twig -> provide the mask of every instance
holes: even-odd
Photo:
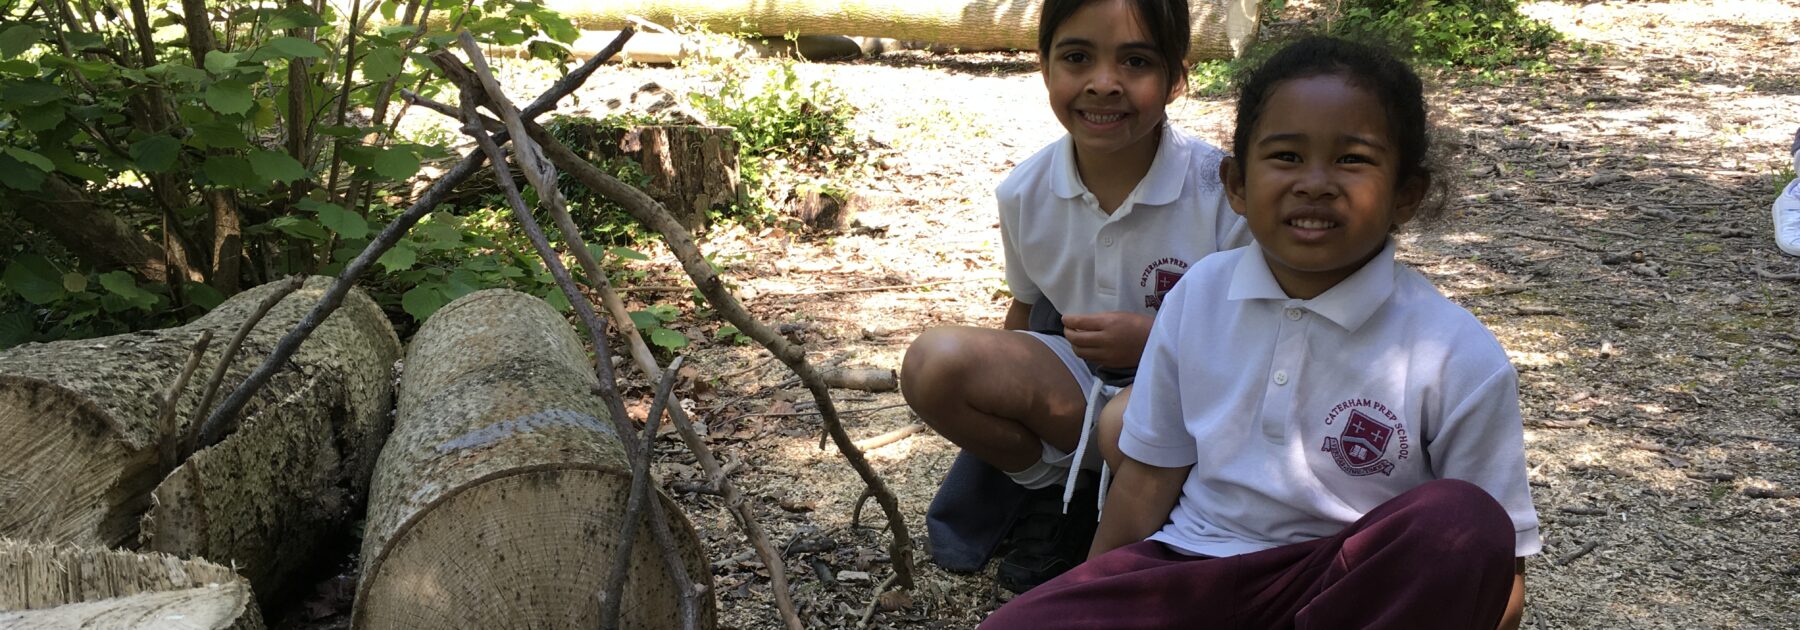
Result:
[[[801,411],[744,414],[732,418],[733,422],[743,419],[765,417],[801,417],[821,414],[818,409]],[[847,409],[836,412],[839,417],[856,414],[873,412],[904,407],[908,406],[907,402],[872,407]]]
[[[915,423],[908,426],[862,440],[857,441],[855,445],[859,450],[867,451],[885,446],[900,441],[924,430],[928,427],[922,423]]]
[[[223,350],[218,364],[212,372],[195,411],[196,417],[205,417],[215,395],[244,340],[265,315],[276,305],[304,284],[305,276],[295,275],[279,286],[259,304],[249,317],[243,322]],[[215,444],[225,436],[221,434],[235,431],[235,426],[207,424],[191,426],[182,442],[183,450],[179,455],[184,459],[201,448]]]
[[[727,380],[759,369],[769,364],[775,358],[771,357],[767,357],[749,366],[717,377],[721,380]]]
[[[1546,235],[1529,234],[1515,231],[1506,231],[1501,234],[1527,239],[1567,244],[1586,251],[1595,252],[1603,252],[1603,248],[1591,245],[1578,239]]]
[[[602,196],[619,204],[641,222],[662,234],[665,241],[708,302],[740,331],[757,341],[802,378],[816,401],[827,432],[838,445],[846,460],[868,486],[872,487],[889,521],[893,537],[890,548],[898,583],[903,588],[913,587],[912,542],[896,497],[855,446],[843,428],[827,388],[817,371],[808,363],[802,349],[791,345],[775,331],[750,315],[725,286],[722,280],[699,251],[684,227],[657,202],[642,192],[619,181],[582,159],[564,146],[539,125],[529,124],[526,130],[557,166]]]
[[[950,279],[910,284],[824,289],[782,293],[762,293],[761,297],[786,297],[860,293],[925,288],[949,284],[980,281],[989,278],[965,278],[963,279]]]
[[[400,216],[395,219],[340,272],[336,280],[299,324],[284,337],[260,366],[235,389],[204,421],[203,426],[214,427],[222,425],[228,417],[236,416],[255,393],[268,382],[318,326],[340,306],[345,296],[363,274],[425,216],[435,209],[457,186],[481,169],[487,159],[485,153],[478,148],[440,177]],[[562,78],[524,109],[523,117],[532,118],[552,109],[558,100],[579,88],[596,69],[620,50],[628,36],[622,31],[621,36],[575,71]],[[507,135],[501,134],[494,137],[495,142],[506,141]],[[196,446],[203,449],[212,443],[203,443]]]
[[[643,505],[649,493],[648,456],[632,461],[632,484],[629,491],[619,545],[612,559],[612,563],[601,593],[601,628],[611,630],[618,627],[624,584],[631,562],[631,556],[642,515]],[[683,362],[684,357],[677,357],[671,364],[671,369],[663,374],[652,402],[640,443],[647,445],[651,443],[674,384],[675,368]]]
[[[191,350],[189,358],[174,382],[164,395],[159,416],[159,424],[163,441],[161,454],[164,468],[171,469],[177,464],[181,445],[186,443],[184,437],[178,435],[175,422],[175,409],[180,394],[186,389],[188,381],[197,368],[212,338],[212,330],[206,330],[200,334]]]
[[[1764,279],[1770,280],[1793,281],[1800,281],[1800,273],[1790,273],[1784,274],[1759,265],[1756,269],[1756,275]]]
[[[851,527],[860,527],[860,519],[862,511],[867,500],[873,496],[869,489],[866,486],[859,496],[852,511],[851,522]]]
[[[875,595],[863,612],[857,626],[859,628],[866,628],[871,620],[878,607],[881,600],[881,595],[895,582],[899,575],[898,572],[887,577],[875,590]]]
[[[655,359],[603,269],[595,258],[574,222],[558,187],[552,166],[525,131],[524,120],[503,93],[481,54],[478,45],[467,30],[458,35],[460,43],[468,55],[476,75],[487,92],[489,107],[501,115],[506,128],[512,136],[516,156],[527,179],[538,192],[539,199],[548,210],[586,276],[589,284],[600,293],[602,303],[612,315],[612,322],[624,338],[635,362],[641,366],[656,366]],[[644,369],[649,378],[658,378],[654,369]]]
[[[1570,553],[1559,558],[1555,563],[1559,566],[1565,566],[1586,555],[1594,551],[1599,546],[1599,542],[1590,540],[1577,549]]]

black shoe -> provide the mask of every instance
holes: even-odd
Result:
[[[1003,555],[996,572],[996,583],[1014,593],[1023,593],[1061,574],[1085,561],[1098,524],[1097,496],[1091,473],[1084,472],[1071,500],[1067,515],[1062,512],[1063,486],[1053,486],[1029,491],[1020,515],[1002,546]]]

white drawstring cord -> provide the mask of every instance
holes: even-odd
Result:
[[[1077,478],[1082,466],[1090,438],[1097,423],[1098,416],[1109,397],[1106,391],[1107,387],[1104,382],[1096,379],[1087,392],[1087,402],[1081,434],[1071,460],[1068,476],[1065,482],[1062,513],[1067,514],[1069,505],[1072,499]],[[1106,472],[1103,465],[1103,480]]]

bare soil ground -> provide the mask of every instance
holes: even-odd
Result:
[[[1800,265],[1772,245],[1769,206],[1788,174],[1786,149],[1800,118],[1800,7],[1792,0],[1719,0],[1675,3],[1530,4],[1526,10],[1600,52],[1560,51],[1549,74],[1483,78],[1457,71],[1434,76],[1438,119],[1460,151],[1451,218],[1401,239],[1402,257],[1493,328],[1519,368],[1530,479],[1545,536],[1545,552],[1529,561],[1526,628],[1800,628],[1800,458]],[[874,176],[857,186],[877,201],[856,217],[863,227],[836,236],[727,229],[705,241],[756,315],[773,324],[794,324],[816,361],[898,368],[907,343],[921,330],[940,325],[998,326],[1006,303],[991,191],[1013,165],[1059,135],[1031,54],[936,54],[905,52],[853,63],[804,65],[801,72],[841,87],[858,107],[857,128],[888,147]],[[880,512],[871,501],[859,529],[849,521],[862,484],[834,450],[819,450],[810,397],[758,348],[705,342],[691,352],[704,382],[683,387],[719,455],[743,465],[736,476],[787,556],[786,570],[808,627],[854,627],[890,569]],[[779,628],[765,572],[716,498],[672,490],[711,550],[723,627]],[[910,607],[874,615],[873,628],[969,628],[1006,599],[987,574],[950,574],[923,560]],[[868,453],[894,490],[922,547],[924,509],[956,452],[950,443],[927,431]],[[835,391],[853,437],[872,436],[916,422],[898,395]],[[592,111],[652,80],[675,92],[706,87],[682,69],[604,68],[582,96]],[[1226,142],[1233,105],[1224,99],[1186,98],[1171,109],[1175,122],[1216,144]],[[656,468],[666,486],[697,478],[691,455],[665,439]],[[642,266],[659,286],[679,284],[665,253]],[[640,302],[684,301],[679,295],[638,289],[628,295]],[[683,319],[691,336],[710,339],[719,323]]]

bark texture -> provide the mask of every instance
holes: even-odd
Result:
[[[690,231],[697,232],[704,227],[710,211],[727,209],[739,200],[737,146],[730,127],[685,126],[641,126],[630,129],[587,127],[574,131],[573,138],[581,150],[598,159],[625,157],[638,163],[648,180],[645,192],[663,205]]]
[[[726,32],[826,34],[880,37],[974,47],[1008,47],[1031,51],[1036,48],[1036,28],[1042,0],[795,0],[780,2],[761,0],[546,0],[543,4],[566,15],[584,29],[615,30],[629,23],[626,16],[638,16],[658,24],[673,25],[683,20]],[[1258,8],[1255,0],[1195,0],[1189,4],[1192,33],[1190,60],[1232,58],[1253,40],[1258,27]]]
[[[0,537],[114,547],[141,543],[145,548],[238,563],[261,587],[274,572],[310,552],[324,530],[340,522],[354,497],[362,496],[389,425],[393,367],[400,344],[377,304],[358,292],[316,332],[246,410],[241,430],[220,444],[195,454],[171,473],[159,459],[160,445],[172,438],[158,422],[161,395],[176,378],[201,330],[223,339],[235,333],[273,284],[240,293],[197,321],[180,327],[96,339],[25,345],[0,354]],[[238,384],[319,298],[332,279],[316,277],[275,306],[246,339],[226,372],[224,388]],[[194,423],[202,387],[192,384],[175,399],[176,435]],[[220,363],[223,344],[214,344],[200,364],[207,372]]]
[[[395,431],[382,454],[372,487],[353,624],[358,628],[463,627],[588,627],[598,624],[598,597],[617,539],[630,479],[623,448],[593,387],[597,385],[585,351],[562,316],[537,298],[505,289],[473,293],[439,310],[412,339],[399,392]],[[660,552],[643,525],[636,543],[622,608],[625,628],[676,627],[678,590],[665,571]],[[691,575],[710,583],[710,571],[695,533],[685,520],[675,519],[676,537]],[[704,627],[712,627],[715,611],[707,597],[701,616]],[[658,494],[669,514],[680,514],[674,503]]]
[[[0,627],[32,630],[157,628],[175,630],[262,630],[263,624],[246,581],[227,568],[202,560],[184,560],[164,554],[94,549],[0,540],[0,612]]]

